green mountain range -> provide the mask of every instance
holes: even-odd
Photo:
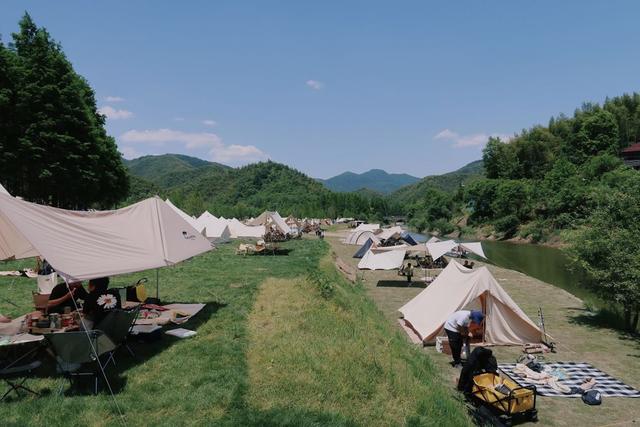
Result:
[[[292,214],[302,217],[322,217],[355,216],[367,218],[374,212],[385,212],[384,203],[378,195],[333,192],[324,187],[321,183],[290,167],[270,161],[257,163],[239,168],[234,168],[182,155],[168,154],[156,156],[147,156],[126,162],[131,178],[130,203],[158,194],[163,198],[167,197],[190,214],[199,214],[205,210],[227,217],[253,217],[265,210],[277,210],[284,215]]]
[[[360,174],[350,172],[346,172],[331,178],[324,180],[319,179],[327,188],[333,191],[344,192],[350,192],[365,189],[374,191],[383,194],[388,194],[393,192],[404,186],[417,182],[421,179],[407,174],[392,174],[380,169],[372,169],[368,171]]]
[[[168,198],[191,214],[198,214],[207,210],[226,217],[252,217],[267,209],[279,211],[285,215],[292,214],[299,216],[322,217],[333,217],[344,216],[366,218],[380,218],[392,214],[400,214],[405,203],[414,201],[425,195],[428,188],[435,188],[445,191],[454,191],[460,184],[482,175],[482,161],[474,162],[454,172],[442,175],[426,177],[414,183],[383,196],[381,188],[389,192],[389,180],[383,185],[377,185],[378,191],[357,183],[354,191],[331,191],[326,185],[288,166],[270,161],[253,164],[239,168],[235,168],[184,155],[166,154],[155,156],[146,156],[126,162],[131,178],[130,203],[158,194]],[[380,169],[364,174],[369,178],[379,176],[383,181],[389,177],[410,177],[403,174],[388,174]]]
[[[449,193],[456,191],[462,185],[484,176],[484,168],[482,159],[470,163],[455,171],[439,175],[428,176],[413,184],[401,188],[390,195],[392,201],[402,205],[413,202],[424,196],[431,187]]]

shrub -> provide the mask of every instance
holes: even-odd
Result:
[[[515,215],[511,214],[494,221],[494,227],[497,232],[503,233],[505,237],[510,237],[516,232],[520,222],[518,218]]]
[[[333,282],[328,278],[326,274],[321,271],[312,271],[314,270],[308,272],[308,280],[317,287],[322,297],[326,299],[330,298],[334,294],[335,288]]]

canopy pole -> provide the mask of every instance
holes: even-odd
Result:
[[[159,268],[157,268],[156,271],[156,297],[158,303],[159,301]]]

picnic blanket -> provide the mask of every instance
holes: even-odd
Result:
[[[610,397],[623,397],[640,398],[640,392],[632,387],[605,373],[587,363],[579,362],[557,362],[544,364],[550,368],[563,370],[567,374],[567,378],[558,380],[558,383],[571,387],[579,387],[588,378],[593,378],[597,381],[593,389],[599,391],[603,396]],[[565,394],[546,385],[539,385],[519,376],[514,372],[515,364],[500,364],[499,368],[513,380],[522,386],[532,385],[536,386],[538,395],[554,397],[568,397],[573,398],[582,396],[579,394]]]
[[[151,318],[145,318],[144,314],[141,309],[141,314],[136,321],[136,325],[165,325],[169,323],[181,324],[185,322],[202,310],[205,306],[205,304],[168,304],[168,305],[161,306],[167,310],[157,312],[159,316]]]

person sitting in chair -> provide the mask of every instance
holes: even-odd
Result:
[[[109,283],[109,277],[89,280],[89,292],[83,308],[84,318],[94,325],[100,322],[110,310],[121,308],[121,301],[119,293],[108,289]],[[89,323],[87,326],[91,326]]]
[[[50,313],[64,313],[65,307],[70,307],[71,311],[75,311],[79,306],[79,300],[85,301],[88,295],[83,287],[81,282],[73,282],[68,285],[64,282],[57,284],[52,290],[47,305],[47,311]]]

